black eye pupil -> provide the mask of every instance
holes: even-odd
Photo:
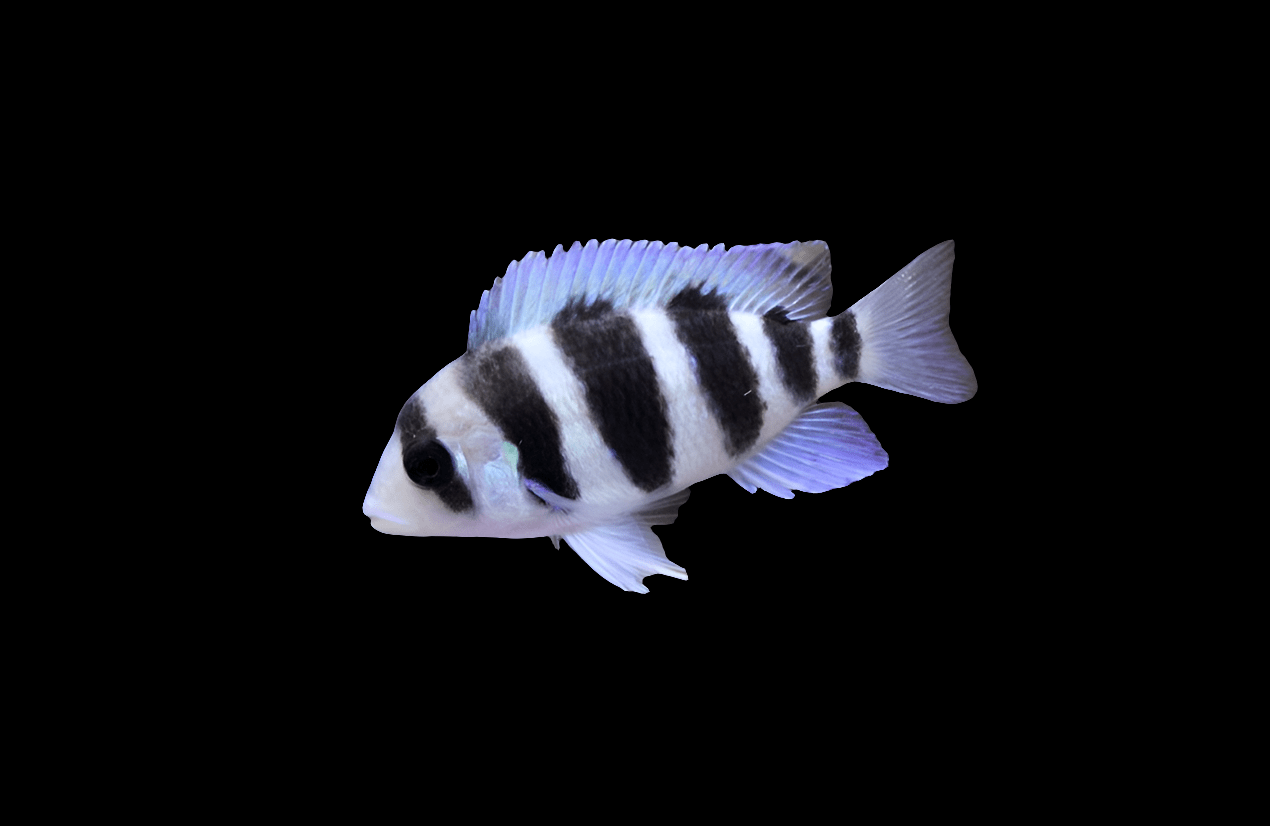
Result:
[[[403,453],[403,466],[408,476],[414,483],[426,488],[435,489],[448,484],[454,476],[452,460],[448,451],[440,442],[434,441],[409,445]]]

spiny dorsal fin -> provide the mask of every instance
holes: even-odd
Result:
[[[547,322],[572,299],[590,303],[603,299],[619,310],[662,306],[686,287],[697,286],[703,294],[715,291],[726,298],[728,310],[761,314],[780,306],[791,321],[823,318],[831,302],[830,261],[828,246],[820,241],[709,248],[705,244],[694,248],[656,242],[606,239],[602,244],[593,239],[584,246],[577,241],[566,253],[559,244],[548,258],[543,252],[531,253],[508,268],[481,297],[480,304],[470,317],[468,349]]]

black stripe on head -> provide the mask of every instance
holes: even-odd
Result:
[[[688,286],[668,302],[667,311],[678,337],[693,358],[697,379],[704,391],[711,411],[722,427],[730,456],[739,455],[753,445],[761,431],[765,405],[759,396],[759,380],[726,309],[727,299],[713,291],[703,294],[699,286]]]
[[[614,453],[632,482],[644,491],[651,491],[671,482],[673,450],[668,410],[660,388],[652,360],[643,343],[635,322],[628,316],[615,313],[609,301],[598,301],[589,305],[571,300],[554,318],[551,326],[555,341],[583,386],[590,415],[604,441]]]
[[[522,478],[533,479],[563,498],[576,499],[579,493],[576,482],[567,469],[562,446],[558,419],[542,395],[519,351],[513,347],[506,346],[498,349],[474,352],[464,370],[462,380],[465,390],[499,428],[507,440],[518,447],[518,469]]]
[[[856,327],[854,314],[848,310],[834,318],[831,336],[831,349],[834,355],[836,371],[844,378],[855,379],[858,373],[861,340]]]
[[[399,413],[395,427],[400,432],[403,445],[412,441],[420,439],[430,440],[436,437],[436,431],[429,426],[421,400],[416,396],[412,396],[403,407]]]
[[[452,478],[439,487],[421,485],[411,477],[412,484],[437,495],[444,505],[454,512],[471,511],[474,507],[472,496],[463,478],[453,471],[453,458],[446,447],[437,440],[437,431],[428,424],[422,401],[416,396],[407,401],[400,412],[395,426],[400,434],[403,467],[409,478],[413,456],[437,450],[432,445],[440,446],[441,450],[449,459]]]
[[[767,312],[763,317],[764,331],[776,352],[779,375],[784,386],[795,399],[806,401],[814,397],[817,381],[813,340],[807,324],[789,320],[784,309],[778,306]]]

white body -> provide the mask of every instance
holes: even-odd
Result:
[[[750,492],[761,487],[787,499],[795,489],[819,492],[843,486],[886,466],[886,456],[860,417],[844,405],[813,405],[816,397],[855,379],[945,402],[961,401],[975,393],[974,377],[946,325],[953,244],[933,248],[849,310],[850,353],[835,319],[822,317],[829,304],[828,249],[818,242],[711,251],[592,242],[546,260],[532,256],[510,268],[473,314],[468,353],[439,372],[409,400],[402,416],[414,405],[424,437],[403,433],[403,418],[383,453],[363,507],[375,529],[388,534],[564,538],[603,576],[627,590],[644,591],[643,576],[656,572],[686,578],[682,569],[668,561],[649,525],[672,522],[692,483],[726,472]],[[563,306],[581,297],[614,305],[609,319],[630,319],[654,371],[670,433],[671,480],[651,491],[641,487],[597,426],[597,412],[551,321]],[[725,345],[738,342],[756,380],[743,394],[758,393],[762,408],[759,436],[740,453],[730,453],[718,402],[705,391],[693,346],[666,307],[670,297],[701,285],[727,297]],[[527,476],[525,458],[491,413],[491,390],[472,391],[481,355],[511,350],[522,368],[507,393],[540,393],[555,422],[561,465],[576,483],[577,496],[564,496]],[[765,329],[765,311],[793,307],[787,318],[807,332],[816,381],[813,395],[791,391],[774,335]],[[467,496],[441,497],[407,476],[402,457],[422,440],[441,445],[452,459],[453,475]]]

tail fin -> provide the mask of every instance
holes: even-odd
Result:
[[[954,242],[949,240],[928,250],[855,304],[850,310],[854,314],[861,347],[857,380],[877,386],[943,403],[958,403],[971,398],[978,388],[974,372],[960,351],[948,324],[952,272],[954,257]]]

